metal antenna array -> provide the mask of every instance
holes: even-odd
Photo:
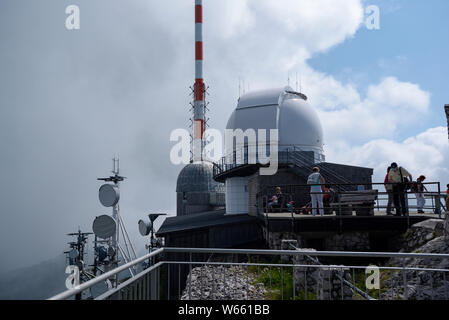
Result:
[[[90,272],[86,266],[85,258],[85,248],[87,240],[89,235],[94,234],[90,232],[82,232],[79,228],[77,232],[66,234],[69,236],[76,237],[75,241],[68,242],[70,250],[65,252],[68,264],[69,265],[77,266],[79,271],[80,279],[80,283],[85,282],[95,277],[95,275]],[[76,301],[81,299],[81,294],[79,294],[75,297]]]
[[[120,254],[125,263],[137,258],[134,248],[131,242],[127,231],[120,215],[120,209],[119,204],[120,194],[119,183],[124,181],[125,177],[120,176],[120,172],[119,159],[114,157],[113,161],[112,176],[104,178],[98,178],[97,180],[108,182],[113,182],[113,184],[109,183],[103,184],[99,190],[99,200],[103,206],[112,208],[112,216],[104,215],[96,217],[93,224],[93,229],[96,236],[95,245],[95,260],[94,265],[97,271],[99,265],[104,265],[104,272],[119,266],[120,260],[119,256]],[[112,288],[118,286],[118,279],[116,275],[111,281]],[[129,269],[131,276],[134,276],[136,270]],[[124,244],[123,248],[120,241]],[[120,238],[120,231],[122,236]]]
[[[147,236],[150,235],[150,243],[145,246],[149,250],[149,254],[150,253],[156,248],[163,246],[162,239],[160,238],[155,237],[154,222],[158,217],[168,215],[165,213],[152,213],[148,215],[149,219],[147,220],[139,220],[138,225],[140,234],[143,236]],[[154,262],[150,260],[149,262],[144,268],[151,266]]]

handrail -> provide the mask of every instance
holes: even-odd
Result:
[[[138,274],[136,276],[129,279],[122,283],[118,286],[104,293],[96,298],[94,299],[97,300],[103,300],[118,292],[130,284],[134,282],[135,282],[148,273],[160,267],[166,263],[164,262],[158,262],[158,263],[144,270]]]
[[[57,300],[66,299],[83,291],[91,287],[96,284],[106,280],[127,269],[134,266],[139,263],[144,261],[152,257],[164,252],[164,248],[160,248],[144,256],[139,258],[132,261],[107,272],[93,279],[83,283],[73,289],[69,289],[63,292],[48,299],[49,300]]]
[[[416,253],[400,253],[378,252],[361,252],[339,251],[320,251],[298,250],[300,251],[286,250],[250,249],[234,249],[200,248],[185,248],[165,247],[164,251],[168,253],[178,253],[182,252],[195,253],[213,253],[220,254],[227,253],[240,254],[283,255],[300,255],[321,256],[344,257],[365,257],[388,258],[417,258],[421,257],[432,258],[449,258],[449,254]]]

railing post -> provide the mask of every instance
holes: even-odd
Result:
[[[150,273],[150,277],[151,295],[151,300],[157,300],[157,277],[156,270],[152,270]]]
[[[189,271],[189,291],[188,289],[189,295],[189,300],[191,300],[191,294],[192,282],[191,278],[192,276],[192,253],[190,253],[189,256],[190,256]]]
[[[407,275],[405,269],[405,267],[403,267],[403,278],[404,292],[404,296],[405,300],[408,300],[408,292],[407,279]]]
[[[296,295],[295,280],[295,268],[293,265],[292,270],[292,274],[293,290],[293,295],[292,300],[295,300]],[[294,264],[294,261],[293,262]]]
[[[441,191],[440,186],[440,182],[438,182],[438,192],[437,205],[437,209],[440,220],[441,218],[441,212],[440,199]]]
[[[167,264],[167,291],[168,291],[167,295],[168,299],[166,300],[170,300],[170,268],[171,270],[170,264]]]

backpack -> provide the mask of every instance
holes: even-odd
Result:
[[[411,183],[411,186],[410,191],[413,192],[417,193],[418,191],[418,182],[415,181]]]
[[[320,175],[319,173],[317,174],[314,173],[312,174],[308,177],[307,184],[310,185],[320,185]]]
[[[404,187],[404,190],[409,191],[407,190],[411,190],[412,184],[407,177],[403,177],[402,171],[402,167],[399,167],[399,171],[401,178],[402,183]]]

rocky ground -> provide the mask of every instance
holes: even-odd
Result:
[[[381,287],[380,300],[399,300],[403,299],[418,300],[449,300],[449,272],[442,272],[437,270],[449,270],[449,258],[419,257],[421,258],[391,259],[383,266],[434,269],[433,271],[413,270],[405,271],[399,270],[387,271],[381,270]],[[182,300],[264,300],[267,295],[267,290],[263,283],[256,283],[256,274],[248,272],[246,267],[224,266],[205,266],[192,269],[190,282],[187,277],[187,285],[182,295]],[[432,219],[413,225],[401,239],[399,243],[401,247],[400,252],[449,254],[449,217],[444,220]],[[337,274],[330,274],[325,271],[316,270],[309,272],[305,279],[301,268],[297,268],[294,276],[298,292],[304,288],[316,288],[317,294],[315,299],[333,299],[337,300],[344,299],[354,299],[354,292],[346,287],[341,292],[341,281]],[[299,261],[295,261],[296,264],[307,265],[311,263],[298,256]],[[342,276],[351,283],[351,276],[347,272]],[[329,283],[320,284],[323,279],[330,279]]]
[[[382,298],[387,300],[396,299],[427,300],[449,300],[449,272],[410,270],[412,271],[405,271],[383,272],[382,277],[383,291]],[[443,220],[432,219],[414,225],[405,235],[402,252],[426,253],[449,254],[449,238],[444,229],[448,227]],[[421,257],[423,258],[391,259],[386,265],[391,266],[413,268],[440,269],[449,270],[449,259]]]
[[[183,292],[181,300],[264,300],[266,295],[266,291],[263,283],[254,284],[256,279],[254,274],[247,272],[246,267],[233,266],[229,267],[225,266],[205,266],[192,269],[191,274],[191,283],[187,277],[187,283],[186,288]]]

